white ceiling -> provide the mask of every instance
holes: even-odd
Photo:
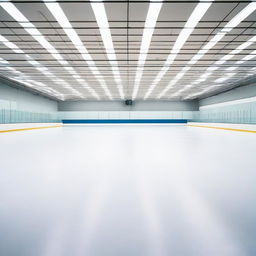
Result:
[[[196,7],[199,1],[163,1],[148,51],[137,93],[135,93],[135,79],[144,27],[149,5],[159,4],[159,2],[141,1],[103,1],[107,16],[118,66],[113,65],[119,72],[121,79],[119,84],[115,79],[107,54],[103,41],[90,1],[57,1],[92,58],[100,75],[96,75],[92,71],[93,64],[89,65],[67,35],[43,1],[25,1],[17,0],[8,2],[15,6],[41,33],[50,44],[54,47],[67,63],[61,64],[33,37],[4,8],[0,7],[0,35],[17,46],[21,53],[15,53],[13,48],[7,46],[6,41],[0,40],[0,75],[19,82],[42,93],[55,97],[61,100],[82,99],[119,100],[123,98],[132,98],[136,94],[135,99],[156,100],[186,100],[204,97],[210,93],[217,93],[233,87],[236,83],[254,75],[256,60],[249,56],[256,56],[256,44],[252,43],[229,58],[223,63],[216,62],[256,35],[256,11],[252,12],[235,27],[226,32],[224,36],[195,63],[191,64],[188,63],[224,26],[249,5],[251,1],[214,1],[198,23],[179,51],[176,57],[160,80],[154,84],[154,80],[164,66],[166,60],[185,24]],[[37,69],[47,68],[52,77]],[[28,63],[28,54],[31,60],[38,61],[35,65]],[[178,73],[187,66],[187,72]],[[226,70],[232,66],[237,68],[231,71]],[[209,71],[209,67],[216,67],[216,70]],[[72,71],[68,72],[66,67],[72,67]],[[201,1],[207,4],[209,1]],[[123,96],[119,93],[123,90]],[[177,79],[178,74],[182,75]]]

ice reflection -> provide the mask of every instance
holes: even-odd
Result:
[[[54,224],[53,223],[53,228],[51,228],[49,234],[48,232],[46,243],[43,247],[41,256],[63,256],[66,249],[65,247],[67,239],[69,235],[68,228],[67,230],[67,225],[64,221],[60,220],[59,221]]]
[[[97,239],[96,236],[99,229],[98,224],[102,217],[102,210],[108,194],[109,186],[106,182],[102,182],[95,187],[92,192],[89,199],[84,206],[84,217],[81,221],[80,232],[77,243],[77,249],[75,249],[76,255],[80,256],[81,255],[91,255],[91,244],[93,239]]]
[[[196,191],[189,183],[184,177],[179,177],[178,173],[173,181],[172,185],[179,202],[179,206],[184,215],[186,222],[188,235],[190,236],[191,241],[194,241],[196,248],[200,248],[200,253],[197,255],[218,255],[222,251],[222,255],[229,256],[238,256],[245,255],[243,251],[239,247],[234,239],[232,239],[232,235],[225,226],[221,219],[217,215],[214,211],[203,198],[203,196],[196,192]]]
[[[256,137],[235,133],[217,132],[187,129],[183,127],[155,126],[87,126],[57,130],[39,131],[2,136],[0,147],[1,164],[0,171],[0,256],[86,256],[170,256],[254,256],[256,229],[255,222],[256,208],[253,203],[255,196],[255,165]]]
[[[146,255],[155,256],[159,255],[163,256],[167,255],[166,253],[166,249],[164,245],[163,224],[162,220],[160,218],[156,203],[152,189],[150,185],[144,175],[143,176],[139,170],[135,175],[136,188],[138,192],[138,197],[146,224],[147,228],[146,236],[149,237],[148,246]]]

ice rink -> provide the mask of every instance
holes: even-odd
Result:
[[[0,256],[172,256],[249,256],[256,255],[255,239],[256,235],[256,138],[255,134],[193,127],[165,125],[87,125],[81,126],[57,128],[0,134],[0,227],[1,231],[0,244]]]

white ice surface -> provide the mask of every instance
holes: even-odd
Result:
[[[180,126],[155,125],[111,126],[90,125],[0,134],[0,256],[165,256],[247,256],[256,255],[256,134]]]

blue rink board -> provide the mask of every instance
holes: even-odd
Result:
[[[188,120],[184,119],[75,119],[71,120],[63,120],[61,121],[65,124],[72,124],[89,123],[129,123],[187,123]]]

